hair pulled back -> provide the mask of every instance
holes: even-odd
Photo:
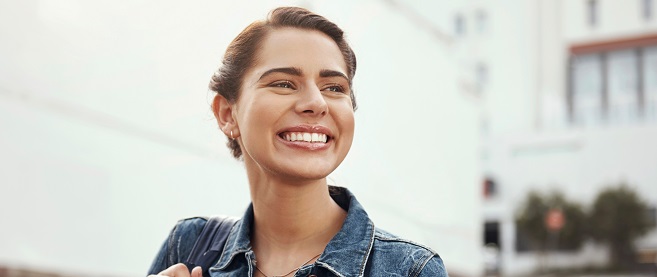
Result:
[[[253,22],[248,26],[229,44],[224,55],[221,65],[211,78],[209,88],[222,96],[231,104],[235,103],[238,98],[244,75],[253,64],[258,48],[262,41],[269,32],[277,28],[288,27],[319,31],[327,35],[334,40],[341,52],[347,66],[347,70],[350,86],[356,70],[356,58],[354,52],[345,40],[343,31],[334,23],[321,16],[299,7],[280,7],[271,11],[265,20]],[[242,152],[239,143],[234,139],[229,138],[227,144],[235,158],[241,158]],[[353,90],[350,95],[354,111],[357,107]]]

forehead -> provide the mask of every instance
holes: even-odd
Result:
[[[319,71],[328,69],[338,71],[347,75],[347,66],[340,50],[336,43],[327,35],[319,31],[302,29],[290,27],[272,29],[263,40],[256,54],[256,58],[251,71],[257,75],[271,68],[284,67],[295,67],[299,68],[306,74],[312,74],[316,75]]]

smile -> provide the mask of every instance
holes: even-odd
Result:
[[[325,134],[321,133],[298,132],[285,132],[278,135],[288,141],[294,142],[297,141],[301,142],[320,143],[326,143],[330,137]]]

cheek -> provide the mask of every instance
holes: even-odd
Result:
[[[351,101],[349,103],[335,108],[334,119],[335,117],[336,123],[342,128],[341,132],[345,135],[349,134],[349,135],[353,136],[355,124],[354,112],[351,105]]]
[[[239,106],[238,122],[243,139],[252,139],[261,140],[265,137],[271,137],[271,132],[276,123],[289,109],[290,103],[284,98],[273,95],[263,94],[261,95],[252,95],[255,97],[244,97]]]
[[[250,101],[254,99],[243,99],[237,112],[237,123],[239,127],[241,139],[244,147],[246,148],[250,148],[254,146],[251,139],[263,136],[260,134],[263,130],[263,126],[267,125],[266,120],[270,117],[264,116],[270,111],[267,111],[266,107],[261,106],[257,101]]]
[[[267,99],[261,99],[264,97],[258,97],[246,98],[241,103],[239,111],[241,114],[241,119],[242,117],[240,128],[251,128],[255,125],[265,124],[263,121],[267,121],[270,117],[265,115],[271,115],[275,113],[275,109],[274,105],[268,104]]]
[[[335,119],[340,129],[340,137],[338,145],[341,152],[341,159],[345,159],[344,158],[350,150],[353,143],[354,138],[355,124],[355,120],[353,110],[350,105],[347,109],[342,110],[337,113]]]
[[[349,131],[349,133],[353,134],[354,132],[355,125],[355,121],[353,112],[348,112],[350,113],[344,113],[343,115],[343,119],[345,126]]]

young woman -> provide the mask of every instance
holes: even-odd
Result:
[[[273,10],[265,21],[254,22],[238,35],[226,51],[222,65],[212,78],[210,88],[217,93],[213,102],[213,110],[220,128],[228,138],[228,145],[235,158],[242,159],[247,172],[252,203],[241,220],[232,227],[223,251],[209,269],[210,276],[447,276],[442,260],[433,250],[413,242],[396,237],[376,228],[354,196],[345,188],[327,186],[326,178],[345,158],[353,141],[355,100],[351,85],[356,69],[356,59],[340,28],[323,17],[301,8],[286,7]],[[182,263],[207,220],[199,218],[180,221],[156,258],[148,273],[176,277],[201,276],[201,268],[188,268]]]

